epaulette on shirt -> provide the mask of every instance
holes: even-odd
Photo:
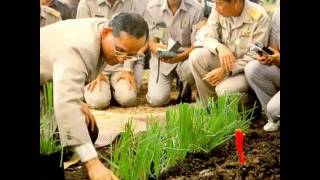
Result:
[[[57,10],[50,8],[46,8],[46,11],[54,16],[58,18],[61,16],[60,12],[57,11]]]
[[[250,17],[251,17],[255,20],[257,20],[261,17],[262,13],[263,12],[260,12],[258,8],[252,7],[250,7],[249,12]]]

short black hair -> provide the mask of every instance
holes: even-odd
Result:
[[[148,38],[149,34],[149,30],[147,22],[146,22],[142,16],[136,13],[129,13],[121,12],[113,17],[111,21],[110,20],[109,25],[113,30],[113,34],[115,37],[119,37],[120,32],[123,31],[137,38],[140,38],[146,35],[146,41]]]

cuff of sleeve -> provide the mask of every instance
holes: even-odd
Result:
[[[86,144],[80,145],[75,147],[74,149],[79,156],[81,161],[81,162],[85,162],[98,156],[96,151],[92,143],[88,143]]]

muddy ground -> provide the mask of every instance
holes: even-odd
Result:
[[[189,154],[185,160],[178,163],[175,167],[171,168],[166,172],[162,173],[159,179],[172,179],[179,180],[188,179],[192,180],[199,179],[228,179],[233,180],[242,179],[246,180],[257,179],[280,179],[280,132],[267,133],[262,130],[263,125],[266,123],[266,118],[262,116],[262,118],[254,120],[248,131],[246,132],[244,149],[247,159],[246,164],[241,166],[238,161],[238,157],[236,153],[236,148],[233,139],[215,149],[211,152],[207,154]],[[153,108],[148,105],[145,99],[145,95],[147,91],[147,76],[148,72],[146,70],[138,100],[138,107],[122,108],[114,105],[105,110],[125,113],[148,112],[161,112],[165,111],[165,107]],[[85,167],[79,163],[68,168],[65,172],[66,180],[83,180],[88,179]],[[173,87],[171,95],[172,100],[169,106],[173,106],[178,95],[178,91],[173,82]],[[107,157],[109,148],[105,147],[97,150],[98,152]],[[193,100],[196,96],[196,92],[193,88]],[[108,167],[109,167],[108,163],[104,162]]]
[[[254,122],[249,130],[246,132],[244,148],[247,160],[246,164],[241,166],[238,161],[235,145],[233,139],[207,154],[191,154],[183,161],[178,163],[175,167],[171,168],[166,172],[162,173],[159,179],[181,180],[214,179],[247,180],[262,179],[280,179],[280,132],[265,133],[262,129],[263,126],[266,121],[263,119],[259,119]],[[66,180],[83,180],[88,179],[85,168],[82,164],[77,164],[65,171]],[[98,150],[103,156],[108,157],[108,149],[110,148],[106,147]]]
[[[266,179],[280,179],[280,132],[265,133],[262,129],[263,125],[267,121],[260,119],[254,122],[251,127],[247,132],[245,138],[244,150],[246,154],[247,161],[245,165],[239,165],[234,139],[207,154],[191,154],[182,162],[181,162],[167,172],[162,174],[159,179],[191,180],[196,179],[218,179],[243,180]]]

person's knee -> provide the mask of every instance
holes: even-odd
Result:
[[[119,80],[117,87],[114,88],[114,97],[116,101],[120,104],[120,106],[124,107],[128,107],[135,106],[137,103],[137,93],[131,88],[133,87],[129,87],[128,83],[124,80]]]
[[[170,101],[170,92],[169,94],[163,93],[154,93],[149,91],[146,96],[147,100],[150,105],[154,107],[158,107],[167,105]]]
[[[190,62],[189,61],[191,67],[197,66],[198,64],[199,59],[201,59],[203,53],[205,53],[204,51],[206,50],[203,48],[198,48],[193,50],[192,50],[190,54],[189,53],[189,58],[188,58]]]
[[[272,120],[278,120],[280,117],[280,103],[277,103],[277,101],[269,101],[269,104],[268,102],[266,109],[267,109],[266,112],[267,110],[266,114],[267,112],[270,116],[271,119],[272,117]]]
[[[190,61],[188,60],[186,63],[188,64],[184,64],[183,68],[182,66],[178,73],[179,80],[184,81],[186,81],[189,85],[193,85],[195,82],[195,80],[190,67],[189,65]]]
[[[136,105],[137,103],[137,97],[136,93],[134,93],[130,92],[132,93],[117,95],[116,101],[117,99],[117,102],[121,105],[119,106],[126,107],[131,107]]]
[[[246,66],[244,70],[246,78],[249,80],[250,80],[256,76],[256,75],[260,73],[258,72],[261,72],[261,69],[263,65],[258,61],[257,60],[253,60],[249,62]]]
[[[110,105],[111,95],[110,89],[110,85],[106,83],[102,82],[101,87],[102,88],[96,87],[92,92],[90,91],[89,91],[85,88],[84,94],[84,98],[87,104],[92,108],[97,109],[101,109],[105,108]]]
[[[239,92],[240,93],[248,92],[250,89],[249,85],[244,75],[243,74],[239,74],[239,75],[232,77],[226,79],[219,83],[215,88],[216,93],[218,96],[222,96],[231,93]]]

